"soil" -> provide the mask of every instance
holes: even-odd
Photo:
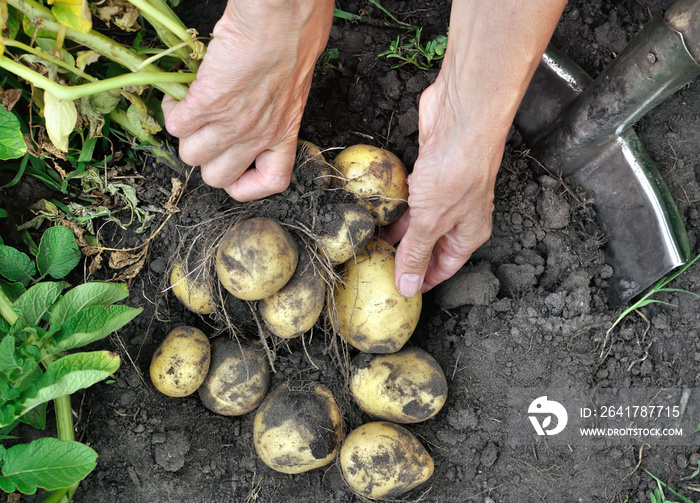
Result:
[[[590,194],[562,180],[538,173],[517,130],[512,130],[497,183],[493,235],[455,278],[424,297],[423,317],[410,342],[437,358],[449,383],[447,404],[433,419],[409,426],[433,456],[436,471],[428,482],[404,496],[400,501],[451,502],[644,502],[658,485],[641,469],[645,468],[692,501],[697,500],[697,479],[689,479],[700,460],[697,445],[673,446],[640,443],[600,446],[558,446],[541,440],[525,446],[510,446],[507,439],[508,389],[535,387],[691,388],[700,386],[700,299],[682,292],[658,295],[673,306],[652,304],[632,314],[606,338],[606,331],[622,310],[610,306],[605,292],[612,270],[605,257],[605,237],[596,220]],[[271,470],[254,454],[252,413],[239,417],[222,417],[207,410],[196,396],[170,399],[155,391],[148,377],[149,362],[158,344],[172,328],[187,323],[215,335],[211,321],[188,312],[172,296],[162,295],[162,277],[184,231],[213,214],[223,198],[204,187],[194,174],[188,185],[190,206],[168,224],[151,246],[147,266],[131,283],[130,303],[145,310],[135,321],[99,345],[120,353],[123,363],[114,384],[101,383],[73,397],[78,438],[99,452],[98,465],[76,492],[75,502],[341,502],[360,501],[345,484],[336,464],[299,475],[285,475]],[[318,68],[299,136],[326,149],[366,142],[392,150],[410,167],[417,157],[417,105],[421,92],[436,77],[437,69],[422,71],[410,66],[391,69],[388,61],[377,57],[401,31],[384,25],[384,16],[365,2],[339,1],[336,6],[348,12],[367,12],[367,22],[335,21],[328,47],[338,50],[339,57]],[[696,79],[638,122],[636,131],[669,186],[688,230],[693,256],[700,253],[696,238],[700,215],[700,85]],[[552,40],[594,78],[653,16],[671,6],[671,0],[571,0]],[[347,431],[369,420],[351,401],[326,334],[320,330],[278,347],[273,385],[292,379],[323,383],[333,391],[343,411]],[[425,41],[447,30],[449,7],[446,2],[409,0],[383,3],[399,18],[422,27]],[[207,34],[223,9],[223,1],[185,2],[178,12],[190,24]],[[700,267],[692,267],[672,284],[676,288],[700,292]],[[146,163],[143,173],[169,191],[171,174]],[[127,244],[138,236],[117,237]]]

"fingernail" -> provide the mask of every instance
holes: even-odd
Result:
[[[419,291],[421,286],[421,277],[417,274],[403,274],[399,281],[399,293],[405,297],[412,297],[416,295]]]

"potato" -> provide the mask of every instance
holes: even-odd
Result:
[[[220,283],[233,295],[244,300],[258,300],[267,297],[280,290],[291,278],[296,268],[298,260],[297,246],[290,234],[278,223],[268,218],[256,217],[238,222],[226,233],[218,247],[216,257],[216,270]]]
[[[373,218],[365,208],[351,203],[341,203],[332,207],[326,216],[330,221],[318,235],[317,240],[320,251],[334,264],[341,264],[352,258],[363,249],[374,232],[375,226]]]
[[[422,304],[422,293],[410,298],[403,297],[396,289],[394,282],[395,249],[384,240],[373,237],[365,248],[356,258],[346,262],[341,281],[337,282],[334,294],[337,311],[337,330],[344,339],[355,348],[367,353],[393,353],[401,349],[416,328],[420,315]]]
[[[396,220],[407,208],[408,189],[407,178],[407,170],[399,158],[391,152],[374,146],[359,144],[347,148],[337,155],[334,161],[338,183],[351,192],[355,193],[364,206],[370,211],[377,225],[384,226]]]
[[[170,285],[174,294],[182,304],[190,310],[196,313],[205,315],[213,313],[215,309],[215,304],[206,285],[194,272],[186,273],[182,261],[177,261],[174,265],[170,277]]]
[[[396,498],[430,479],[434,469],[434,464],[430,455],[413,434],[405,428],[390,422],[382,421],[364,424],[351,432],[347,437],[340,451],[339,462],[344,479],[352,489],[362,496],[370,498]]]
[[[334,461],[343,436],[342,417],[337,404],[330,390],[322,385],[315,385],[314,389],[291,388],[285,383],[271,391],[256,412],[254,423],[254,440],[256,451],[264,463],[274,470],[289,474],[296,474],[327,465]]]
[[[302,179],[311,179],[314,186],[321,188],[329,188],[331,181],[331,167],[326,160],[318,146],[308,141],[298,139],[297,146],[296,170],[292,174],[293,180],[298,183]],[[297,172],[303,172],[303,176],[297,177]]]
[[[414,423],[423,421],[435,415],[443,406],[447,397],[447,381],[441,368],[435,359],[421,348],[409,347],[392,354],[372,355],[361,353],[356,356],[352,362],[349,386],[352,394],[360,408],[374,417],[399,423]]]
[[[154,385],[161,393],[173,397],[183,397],[193,394],[200,386],[205,379],[209,370],[211,350],[209,339],[203,332],[196,328],[188,326],[181,326],[171,331],[162,342],[155,352],[150,365],[150,376]]]
[[[282,289],[270,296],[258,302],[258,311],[266,326],[277,336],[288,339],[303,334],[312,328],[320,316],[324,305],[326,293],[326,283],[320,272],[314,268],[307,254],[302,254],[303,259],[299,264],[296,271],[289,282]]]
[[[267,356],[259,341],[250,342],[240,339],[238,341],[224,337],[218,337],[212,344],[211,364],[208,375],[198,390],[199,397],[204,405],[211,411],[228,416],[236,416],[245,414],[254,410],[264,399],[269,389],[271,371]]]

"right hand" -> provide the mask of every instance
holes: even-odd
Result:
[[[179,102],[167,97],[162,101],[167,131],[180,139],[179,147],[180,157],[188,164],[201,166],[203,180],[211,186],[225,189],[235,200],[246,201],[261,198],[285,190],[289,183],[295,155],[299,127],[310,87],[315,62],[326,44],[332,20],[334,2],[327,0],[305,0],[300,2],[229,0],[224,14],[214,29],[213,36],[196,78],[184,99]],[[255,168],[247,170],[254,161]]]

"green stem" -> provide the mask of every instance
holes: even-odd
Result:
[[[137,71],[144,59],[135,54],[125,47],[115,42],[108,37],[94,30],[84,34],[67,28],[65,37],[98,52],[107,58],[124,66],[133,72]],[[7,3],[15,8],[31,19],[40,19],[41,28],[54,33],[58,33],[61,26],[52,15],[49,9],[32,0],[7,0]],[[163,83],[152,80],[157,88],[176,99],[181,100],[187,92],[188,87],[178,82],[167,82]],[[166,74],[155,66],[151,65],[142,70],[143,73],[148,72],[152,74]]]
[[[189,73],[172,73],[162,72],[132,73],[75,86],[65,86],[57,83],[32,70],[24,65],[4,56],[0,56],[0,66],[20,77],[29,81],[34,85],[49,92],[57,98],[64,100],[74,100],[86,96],[123,87],[167,83],[188,83],[193,81],[196,75]],[[178,93],[177,99],[182,99],[185,95]]]
[[[153,146],[149,150],[155,157],[163,160],[171,167],[176,170],[179,165],[177,158],[165,148],[160,147],[161,143],[142,129],[138,130],[133,127],[129,121],[125,112],[118,108],[109,114],[111,120],[118,124],[124,130],[136,137],[143,143],[149,143]]]
[[[47,61],[65,69],[81,77],[86,80],[93,82],[99,80],[81,71],[77,68],[62,60],[54,57],[41,50],[11,39],[6,39],[3,41],[6,47],[15,47],[44,59]]]
[[[146,0],[129,0],[130,3],[137,7],[146,19],[155,19],[183,41],[188,41],[193,39],[193,34],[188,31],[181,22],[177,22],[170,16],[164,13]]]
[[[4,292],[0,288],[0,316],[2,316],[8,324],[12,326],[18,320],[19,316],[12,308],[12,304]]]

